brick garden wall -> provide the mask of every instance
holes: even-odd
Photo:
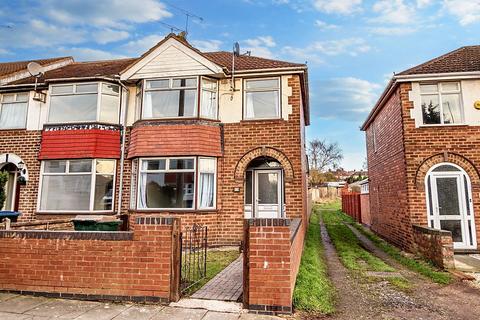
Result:
[[[428,260],[434,263],[438,268],[453,269],[455,268],[454,258],[453,241],[451,232],[413,225],[414,251]]]
[[[132,232],[65,232],[43,231],[0,231],[0,290],[33,293],[42,293],[60,297],[99,300],[99,299],[162,302],[178,299],[177,273],[172,262],[178,255],[179,242],[178,231],[180,222],[176,219],[146,218],[138,217]]]
[[[246,246],[244,256],[244,305],[252,312],[272,314],[292,313],[292,297],[303,249],[305,232],[300,219],[291,220],[287,219],[250,219],[245,221],[245,238]]]

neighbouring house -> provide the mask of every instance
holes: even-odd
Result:
[[[362,130],[366,132],[369,181],[371,228],[377,233],[406,250],[413,251],[424,243],[425,237],[418,232],[427,233],[430,244],[434,237],[441,238],[447,233],[435,231],[442,230],[451,232],[454,251],[478,251],[478,239],[480,235],[480,148],[480,46],[466,46],[394,75],[363,125]],[[444,239],[444,244],[451,245]]]
[[[245,220],[297,219],[301,221],[301,235],[305,230],[307,221],[307,162],[305,152],[305,126],[309,124],[308,82],[306,65],[226,52],[201,52],[193,47],[180,35],[170,34],[140,57],[105,61],[75,62],[69,57],[36,61],[44,67],[44,73],[36,79],[27,73],[26,62],[0,63],[0,169],[11,173],[6,187],[7,199],[2,210],[20,212],[19,222],[72,218],[78,215],[128,215],[131,225],[171,223],[171,220],[144,220],[145,216],[179,219],[183,228],[197,224],[208,226],[208,242],[209,246],[238,245],[244,240]],[[299,262],[303,241],[293,254]],[[251,230],[271,224],[251,223]],[[253,305],[268,305],[268,302],[254,302]],[[284,222],[287,232],[290,223]],[[126,293],[115,291],[114,296]]]

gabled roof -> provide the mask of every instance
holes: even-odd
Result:
[[[431,74],[443,73],[464,72],[480,71],[480,46],[465,46],[428,61],[419,65],[398,73],[397,76],[408,75]]]
[[[32,62],[36,62],[40,64],[40,65],[44,67],[61,62],[66,61],[64,62],[70,61],[74,62],[72,57],[55,57],[57,58],[40,59],[34,60],[22,61],[4,62],[0,63],[0,79],[9,77],[18,72],[23,72],[27,71],[27,67],[28,63]]]

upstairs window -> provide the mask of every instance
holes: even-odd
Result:
[[[430,84],[424,84],[420,85],[421,100],[423,123],[427,125],[434,124],[450,124],[463,123],[463,112],[461,102],[461,98],[460,83],[456,82],[444,82],[446,83]]]
[[[51,160],[42,162],[41,182],[40,193],[40,202],[39,207],[40,211],[51,212],[109,211],[113,211],[113,197],[115,165],[115,160],[104,160],[80,159],[78,160]]]
[[[26,128],[27,109],[28,103],[29,93],[25,93],[3,94],[1,98],[0,111],[0,129],[21,129]]]
[[[191,78],[176,78],[149,80],[145,81],[145,90],[142,117],[143,119],[168,118],[191,118],[197,116],[197,106],[198,84],[196,76]]]
[[[214,119],[216,120],[218,116],[217,84],[217,80],[211,80],[206,78],[202,78],[201,100],[200,113],[200,118]]]
[[[48,123],[96,122],[119,123],[120,99],[120,89],[118,85],[107,83],[77,83],[79,84],[57,85],[52,85],[50,91],[50,105],[48,119]]]
[[[280,79],[278,78],[268,79],[254,79],[245,81],[244,99],[245,103],[244,112],[244,118],[249,120],[252,119],[275,119],[280,117]]]

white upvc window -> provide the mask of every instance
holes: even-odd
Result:
[[[26,128],[27,112],[28,106],[29,92],[20,92],[22,93],[2,94],[0,102],[0,129],[22,129]]]
[[[280,118],[281,114],[280,109],[280,78],[275,78],[246,79],[244,85],[244,119],[250,120],[253,119],[275,119]]]
[[[201,82],[201,90],[200,117],[203,118],[218,120],[218,84],[216,80],[202,77]]]
[[[144,86],[144,95],[142,107],[142,119],[182,118],[190,118],[197,117],[198,102],[197,98],[198,94],[198,77],[185,77],[183,78],[169,78],[150,80],[146,80]]]
[[[194,157],[171,157],[169,158],[148,158],[140,159],[139,168],[139,174],[137,192],[137,209],[174,210],[213,209],[216,207],[216,158]]]
[[[461,94],[460,82],[440,82],[442,83],[426,84],[420,84],[420,89],[422,114],[423,125],[448,124],[458,124],[464,123],[464,118]]]
[[[50,86],[50,102],[48,116],[48,123],[68,123],[91,122],[102,122],[118,124],[120,111],[120,89],[119,85],[103,82],[93,82],[89,83],[61,84]]]
[[[73,159],[71,160],[52,160],[42,161],[41,168],[41,177],[39,189],[39,203],[38,210],[42,212],[54,212],[58,213],[79,212],[113,212],[115,175],[116,161],[109,159]]]

